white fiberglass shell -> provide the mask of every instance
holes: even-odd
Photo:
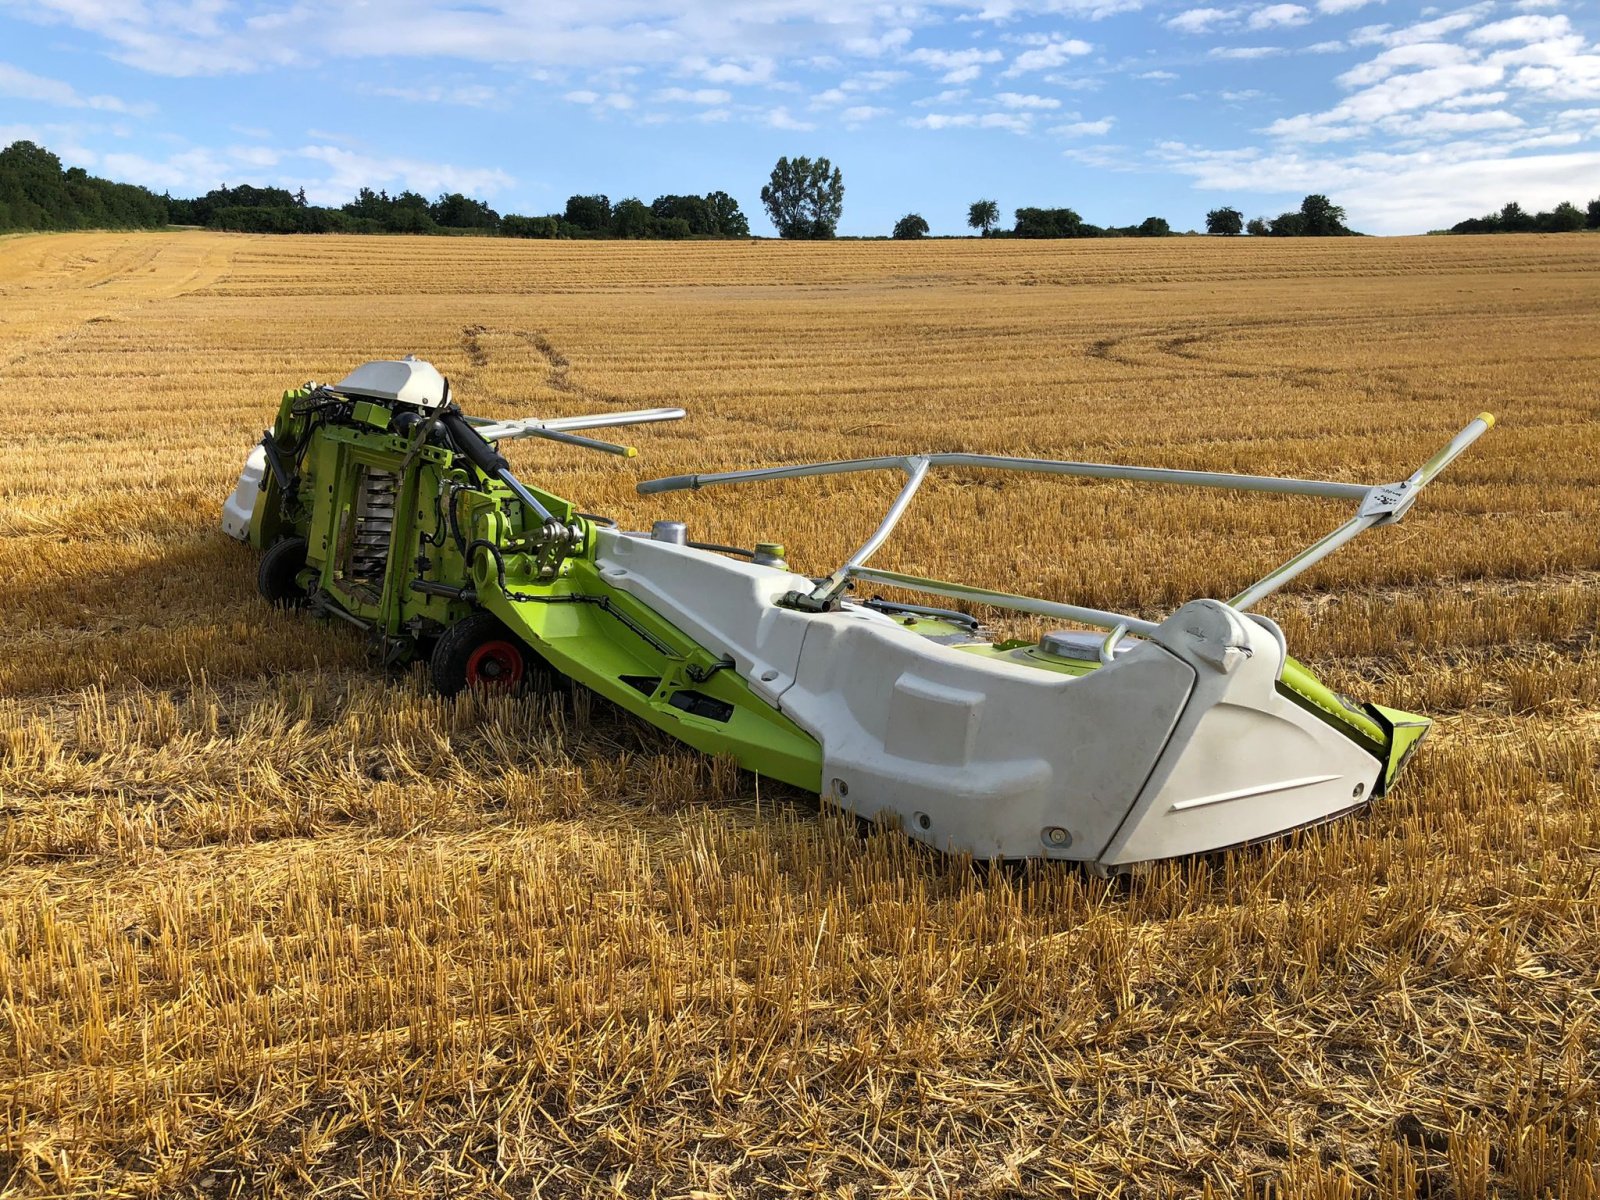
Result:
[[[357,368],[331,389],[346,396],[366,398],[407,404],[430,410],[443,406],[447,398],[446,382],[438,370],[430,363],[410,357],[399,360],[382,360],[367,363]]]
[[[223,505],[221,523],[223,531],[229,536],[241,541],[248,540],[250,527],[255,506],[263,488],[267,469],[266,451],[259,443],[249,454],[233,490]]]
[[[1084,676],[1061,674],[940,645],[869,609],[805,614],[777,603],[805,577],[686,547],[598,529],[598,562],[606,581],[642,600],[713,653],[730,655],[752,689],[817,739],[823,751],[823,789],[832,802],[866,817],[895,817],[913,838],[980,858],[1056,857],[1109,866],[1197,853],[1269,836],[1337,815],[1370,797],[1382,769],[1378,759],[1277,692],[1285,652],[1275,631],[1213,599],[1185,605],[1133,649]]]

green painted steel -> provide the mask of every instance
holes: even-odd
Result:
[[[303,411],[312,394],[302,389],[285,392],[270,439],[294,486],[287,495],[271,470],[251,520],[250,541],[260,549],[291,535],[308,542],[302,582],[341,612],[367,626],[389,661],[405,661],[421,643],[480,607],[490,611],[552,667],[701,752],[730,756],[749,770],[820,794],[821,750],[817,741],[759,696],[721,660],[637,600],[604,582],[594,564],[594,525],[563,498],[534,486],[527,489],[561,524],[577,531],[576,541],[553,549],[543,537],[542,522],[504,485],[448,449],[391,430],[392,409],[360,400],[331,421]],[[360,544],[363,497],[378,494],[390,533],[381,554]],[[362,572],[363,552],[383,562],[381,575]]]

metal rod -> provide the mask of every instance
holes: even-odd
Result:
[[[1107,611],[1056,602],[868,567],[856,567],[849,570],[850,577],[958,599],[963,599],[1000,608],[1062,618],[1101,628],[1112,629],[1124,623],[1129,631],[1144,634],[1153,633],[1158,627],[1157,623]]]
[[[1329,481],[1067,461],[956,453],[938,453],[921,456],[930,466],[975,467],[1050,474],[1321,497],[1361,501],[1371,490],[1369,485]],[[637,485],[638,493],[651,494],[723,484],[764,481],[902,468],[908,457],[897,456],[669,477],[646,481]]]
[[[683,408],[656,408],[556,418],[526,418],[497,421],[474,420],[479,435],[490,441],[511,440],[536,435],[541,431],[572,432],[577,430],[654,423],[681,419],[687,414]]]
[[[1486,412],[1477,416],[1403,483],[1372,488],[1354,517],[1253,584],[1228,602],[1234,608],[1245,611],[1324,558],[1374,525],[1393,523],[1405,515],[1421,490],[1494,424],[1494,416]]]
[[[1287,582],[1385,518],[1371,514],[1357,515],[1250,586],[1227,602],[1232,607],[1240,611],[1247,610]]]
[[[637,456],[637,450],[631,446],[612,443],[575,434],[548,429],[534,429],[529,431],[530,435],[543,439],[629,458]]]
[[[927,458],[913,457],[899,460],[899,465],[907,472],[907,479],[899,494],[874,532],[844,564],[816,586],[811,595],[812,599],[822,601],[831,599],[843,590],[851,571],[860,566],[881,547],[897,525],[925,479],[930,468]]]

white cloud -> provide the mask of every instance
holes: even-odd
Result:
[[[1375,2],[1383,4],[1384,0],[1317,0],[1317,8],[1320,13],[1328,15],[1337,15],[1356,10]]]
[[[1064,136],[1103,136],[1109,132],[1114,122],[1114,118],[1107,117],[1093,121],[1079,121],[1051,127],[1047,132]]]
[[[336,203],[349,199],[362,186],[412,190],[431,196],[446,192],[460,192],[478,197],[491,196],[514,186],[515,179],[498,168],[466,168],[404,157],[366,155],[339,146],[309,145],[292,152],[292,156],[325,164],[328,174],[314,185],[305,184],[308,195],[315,202]]]
[[[724,61],[713,65],[703,59],[691,59],[686,61],[685,66],[699,74],[706,82],[737,85],[749,85],[765,83],[773,77],[777,65],[771,58],[757,57],[744,62]]]
[[[914,127],[935,130],[954,128],[968,128],[1001,129],[1020,134],[1029,132],[1032,127],[1032,113],[1021,113],[951,114],[929,114],[923,117],[911,119],[906,123]]]
[[[1179,77],[1176,73],[1164,70],[1153,70],[1139,74],[1136,78],[1147,80],[1160,81],[1169,81],[1178,79]]]
[[[1562,37],[1572,32],[1570,22],[1565,15],[1548,16],[1524,15],[1496,22],[1471,30],[1467,35],[1468,40],[1480,43],[1493,43],[1513,41],[1528,42]]]
[[[1517,154],[1512,151],[1556,144],[1541,136],[1495,148],[1467,141],[1406,153],[1380,152],[1325,157],[1294,150],[1266,153],[1253,150],[1209,151],[1179,144],[1164,145],[1161,156],[1170,168],[1192,177],[1199,188],[1237,194],[1248,190],[1288,196],[1316,192],[1329,194],[1346,207],[1352,227],[1376,233],[1414,233],[1450,225],[1466,217],[1498,208],[1514,196],[1529,210],[1552,208],[1558,202],[1590,195],[1600,171],[1600,151],[1553,154]]]
[[[816,128],[815,124],[801,120],[791,115],[786,107],[780,106],[769,111],[765,117],[765,123],[772,128],[791,131],[810,131]]]
[[[1058,99],[1030,94],[1021,94],[1013,92],[997,93],[993,98],[995,102],[1008,109],[1058,109],[1061,103]]]
[[[1246,22],[1249,29],[1256,30],[1303,25],[1311,19],[1311,14],[1304,6],[1291,3],[1280,3],[1266,6],[1252,12]]]
[[[889,115],[892,110],[885,107],[861,105],[847,108],[840,114],[842,120],[848,125],[855,125],[867,122]]]
[[[1093,50],[1092,44],[1078,39],[1055,39],[1043,46],[1023,52],[1012,63],[1004,74],[1009,77],[1033,71],[1050,69],[1062,66],[1074,58],[1090,54]]]
[[[502,96],[495,88],[484,85],[362,86],[355,88],[360,94],[419,102],[456,105],[465,107],[488,108],[502,103]]]
[[[1244,47],[1217,47],[1209,51],[1209,57],[1217,59],[1232,60],[1252,60],[1275,56],[1284,52],[1282,47],[1270,46],[1246,46]]]
[[[942,81],[952,83],[970,82],[981,74],[983,64],[989,64],[1001,61],[1004,56],[1001,51],[994,49],[968,49],[955,51],[921,47],[906,54],[905,60],[928,66],[943,72]]]
[[[42,103],[60,107],[97,110],[117,113],[145,115],[154,110],[151,105],[132,105],[114,96],[106,95],[83,95],[68,83],[34,74],[12,65],[0,61],[0,97]]]
[[[679,87],[669,87],[658,91],[653,95],[656,100],[669,103],[680,103],[713,106],[727,104],[732,98],[732,94],[726,90],[709,88],[695,89],[687,89]]]
[[[1187,10],[1169,19],[1164,23],[1170,28],[1187,34],[1200,34],[1208,32],[1217,25],[1230,21],[1235,16],[1235,11],[1209,7],[1201,7]]]

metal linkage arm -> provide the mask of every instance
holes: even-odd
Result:
[[[1296,494],[1362,501],[1371,490],[1367,485],[1266,476],[961,453],[936,453],[914,457],[932,467],[946,466],[1002,469],[1035,473],[1221,488],[1232,490]],[[707,486],[904,468],[912,457],[895,456],[703,474],[673,476],[642,482],[636,486],[640,494],[653,494],[679,490],[696,490]]]
[[[1398,483],[1382,485],[1368,489],[1356,514],[1342,525],[1231,599],[1228,604],[1241,612],[1248,609],[1315,564],[1371,527],[1400,520],[1414,503],[1421,490],[1494,424],[1494,416],[1486,411],[1473,419],[1447,444],[1406,480]]]
[[[527,418],[499,421],[473,420],[477,433],[487,441],[506,441],[529,437],[535,437],[631,457],[636,453],[632,448],[592,439],[572,436],[575,430],[616,427],[678,420],[686,415],[683,408],[657,408],[558,418]]]

